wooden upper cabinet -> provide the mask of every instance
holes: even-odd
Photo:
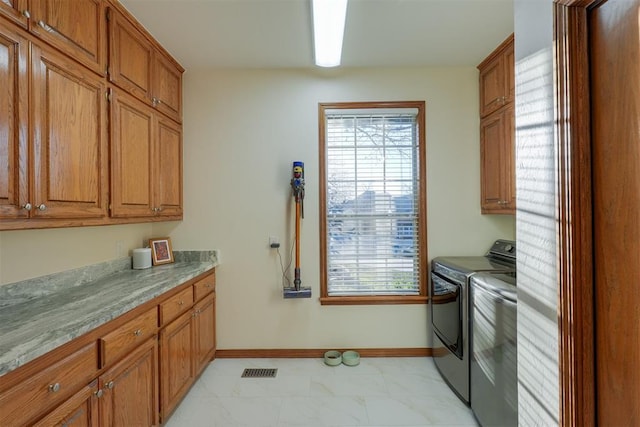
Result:
[[[28,42],[22,33],[18,30],[5,25],[0,27],[0,65],[0,86],[2,90],[0,94],[0,219],[17,218],[27,218],[30,212],[23,207],[28,203],[28,173],[27,169],[28,161],[28,76],[27,72],[28,62]]]
[[[109,53],[109,77],[110,81],[180,123],[182,119],[182,74],[184,70],[151,41],[145,35],[138,27],[133,25],[125,16],[115,9],[109,9],[109,21],[110,48]]]
[[[112,93],[111,111],[111,216],[116,217],[137,217],[163,216],[175,218],[182,215],[182,129],[180,125],[158,116],[154,109],[116,88]]]
[[[152,190],[153,136],[153,112],[145,105],[124,93],[114,89],[111,98],[111,111],[110,115],[111,135],[111,216],[115,217],[130,216],[150,216],[154,215],[152,200],[153,195]]]
[[[481,207],[482,213],[509,214],[515,214],[515,185],[514,114],[513,104],[481,120],[480,136],[481,156]]]
[[[169,58],[160,52],[156,51],[154,58],[153,76],[152,85],[152,103],[158,110],[180,122],[182,121],[182,68],[178,66]]]
[[[182,190],[183,186],[182,178],[183,174],[182,167],[183,163],[182,156],[182,127],[169,120],[159,117],[158,116],[156,124],[156,169],[155,178],[156,182],[155,191],[155,205],[158,209],[157,214],[170,216],[183,214],[183,194]]]
[[[30,30],[41,39],[54,46],[97,73],[103,76],[106,72],[107,46],[106,20],[105,7],[102,0],[30,0]]]
[[[479,80],[480,102],[480,116],[485,117],[495,111],[514,101],[514,39],[512,34],[478,66],[480,73]]]
[[[151,101],[153,49],[151,44],[138,29],[123,16],[114,9],[110,9],[108,13],[109,19],[109,36],[110,40],[109,57],[109,80],[128,92],[145,101]]]
[[[481,210],[483,214],[515,214],[516,205],[515,186],[515,124],[514,101],[515,97],[514,60],[514,38],[512,34],[486,58],[478,67],[480,71],[479,83],[480,89],[480,105],[481,185]]]
[[[28,0],[0,0],[0,15],[6,17],[15,23],[21,26],[26,29],[28,26],[28,16],[30,15],[28,9]]]
[[[0,98],[0,158],[0,219],[48,218],[65,219],[100,218],[107,216],[108,165],[105,86],[103,80],[84,67],[52,49],[30,42],[20,30],[0,25],[0,59],[8,66],[0,68],[0,83],[5,90]],[[31,79],[27,78],[27,67],[31,67]],[[31,61],[26,57],[30,45]]]
[[[102,217],[107,215],[108,168],[107,115],[106,87],[103,81],[88,70],[71,60],[53,51],[32,45],[33,135],[33,193],[30,201],[33,206],[32,216],[46,218],[83,218]]]

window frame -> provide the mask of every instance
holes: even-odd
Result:
[[[429,278],[427,239],[427,195],[426,150],[425,101],[387,101],[383,102],[354,102],[318,103],[319,152],[319,203],[320,279],[320,304],[325,305],[372,305],[395,304],[426,304],[428,300],[427,291],[427,285]],[[388,295],[328,296],[328,273],[327,269],[328,257],[327,227],[327,166],[326,125],[326,110],[391,109],[406,109],[408,108],[417,109],[416,122],[418,129],[418,233],[418,242],[424,250],[418,251],[419,285],[419,295]]]

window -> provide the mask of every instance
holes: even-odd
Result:
[[[426,247],[426,188],[424,102],[385,102],[381,103],[343,103],[319,105],[320,148],[320,225],[321,257],[321,304],[371,304],[426,303],[426,283],[428,273]]]

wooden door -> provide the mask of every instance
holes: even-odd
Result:
[[[28,25],[28,18],[29,14],[27,0],[0,0],[0,15],[7,17],[10,20],[26,29]]]
[[[12,29],[9,25],[3,24],[0,28],[0,87],[4,89],[0,93],[0,218],[26,218],[29,214],[29,210],[23,207],[29,203],[28,194],[28,151],[27,147],[28,139],[28,80],[27,76],[28,56],[28,40],[16,29]]]
[[[113,427],[148,426],[158,425],[158,374],[157,341],[155,336],[137,348],[121,361],[100,376],[100,387],[103,391],[103,395],[100,400],[100,411],[101,425]]]
[[[153,53],[153,48],[150,42],[127,19],[113,8],[109,12],[109,33],[110,37],[109,58],[109,80],[147,103],[151,103]]]
[[[107,215],[108,163],[106,116],[107,101],[105,85],[99,77],[75,62],[49,49],[33,44],[32,49],[32,82],[34,191],[32,199],[34,216],[52,218],[90,218],[103,217]]]
[[[33,427],[99,427],[98,399],[98,380],[96,379],[38,422],[33,425]]]
[[[118,217],[136,217],[153,216],[153,179],[152,172],[153,162],[154,114],[151,108],[130,96],[116,89],[112,92],[110,120],[111,130],[111,216]]]
[[[31,0],[31,9],[30,30],[41,38],[79,61],[100,75],[104,75],[106,71],[106,51],[107,41],[105,9],[102,0]]]
[[[178,122],[182,122],[182,68],[180,67],[160,52],[156,51],[154,56],[153,67],[153,82],[152,99],[153,103],[158,110],[171,117]]]
[[[638,19],[640,10],[640,0],[609,0],[598,5],[589,13],[590,39],[591,102],[594,220],[594,268],[595,290],[597,423],[602,426],[640,426],[640,100],[640,52]]]
[[[194,310],[194,376],[198,376],[211,360],[215,351],[216,344],[215,325],[215,292],[206,297],[200,302],[195,305]]]
[[[192,311],[190,310],[171,323],[160,332],[160,345],[161,387],[160,391],[162,420],[165,420],[188,390],[192,381],[192,354],[193,350],[192,337],[193,332],[192,317]]]
[[[183,173],[182,164],[182,130],[181,126],[168,119],[158,118],[155,129],[156,135],[155,148],[156,154],[155,158],[156,162],[154,166],[155,183],[155,189],[154,206],[158,208],[160,215],[169,216],[182,215],[182,177]]]

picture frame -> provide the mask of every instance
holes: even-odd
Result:
[[[152,263],[155,267],[155,265],[169,264],[174,262],[174,258],[171,243],[170,237],[164,237],[162,238],[155,238],[149,239],[149,245],[151,249],[152,259]]]

